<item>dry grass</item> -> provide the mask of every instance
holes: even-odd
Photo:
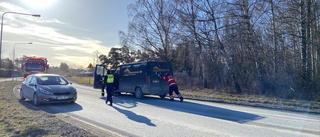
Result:
[[[1,96],[0,101],[0,136],[13,136],[20,135],[31,136],[38,135],[45,136],[48,134],[42,130],[36,128],[38,123],[33,121],[32,116],[34,111],[26,109],[25,106],[24,106],[20,104],[18,99],[13,96],[12,90],[15,85],[18,85],[17,82],[2,82],[0,85],[0,91],[1,89],[0,96]],[[9,89],[11,89],[11,92],[5,92]],[[10,88],[7,87],[9,86]]]
[[[13,93],[13,88],[17,85],[21,84],[21,82],[13,82],[0,82],[0,137],[6,136],[21,137],[48,137],[71,136],[96,136],[86,131],[78,128],[57,118],[55,115],[47,113],[35,107],[29,102],[20,101]]]
[[[80,84],[93,85],[94,83],[94,77],[79,77],[75,76],[73,77],[66,77],[66,79],[68,79],[70,81],[75,82]]]

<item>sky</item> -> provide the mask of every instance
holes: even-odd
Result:
[[[24,55],[29,56],[43,57],[47,58],[50,66],[60,66],[61,62],[66,63],[72,68],[86,68],[90,63],[95,64],[94,59],[94,52],[97,51],[101,54],[107,55],[111,47],[120,47],[119,31],[127,32],[129,18],[127,12],[127,6],[135,1],[132,0],[0,0],[0,14],[3,15],[3,23],[1,59],[8,58],[12,59],[14,52],[13,47],[15,47],[15,58],[19,58]],[[6,12],[12,12],[32,14],[41,14],[40,18],[27,15],[23,15],[10,13],[3,14]],[[26,44],[31,42],[33,44]]]

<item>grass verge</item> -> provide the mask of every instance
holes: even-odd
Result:
[[[0,82],[0,136],[23,137],[27,136],[38,137],[48,137],[71,136],[96,136],[92,134],[69,123],[63,121],[58,118],[53,114],[47,113],[41,110],[37,107],[34,107],[30,101],[21,101],[15,96],[13,92],[13,88],[17,85],[21,84],[21,82],[13,82]]]
[[[74,76],[76,77],[66,77],[66,79],[68,79],[70,81],[75,82],[80,84],[91,85],[91,87],[94,83],[94,77],[78,77]]]

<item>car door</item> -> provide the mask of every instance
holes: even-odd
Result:
[[[27,90],[28,98],[31,99],[33,98],[33,94],[36,90],[36,84],[37,86],[36,77],[32,76],[30,79],[30,81],[28,85],[27,86]]]
[[[29,88],[28,86],[31,79],[31,76],[27,77],[26,79],[22,84],[21,89],[23,93],[25,98],[29,98],[28,92]]]
[[[32,77],[33,76],[28,76],[26,80],[25,81],[24,87],[23,88],[24,96],[29,99],[31,99],[30,96],[30,90],[31,90],[29,85],[31,81]]]
[[[105,66],[103,65],[96,65],[94,75],[94,88],[96,89],[100,89],[102,88],[102,84],[101,79],[102,77],[107,75],[107,70]]]

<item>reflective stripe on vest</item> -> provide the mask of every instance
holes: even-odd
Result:
[[[108,78],[107,79],[107,83],[113,83],[114,81],[114,76],[112,74],[108,74],[107,76]]]
[[[103,83],[102,84],[104,83],[104,79],[106,78],[102,77],[101,76],[101,80],[99,80]]]

